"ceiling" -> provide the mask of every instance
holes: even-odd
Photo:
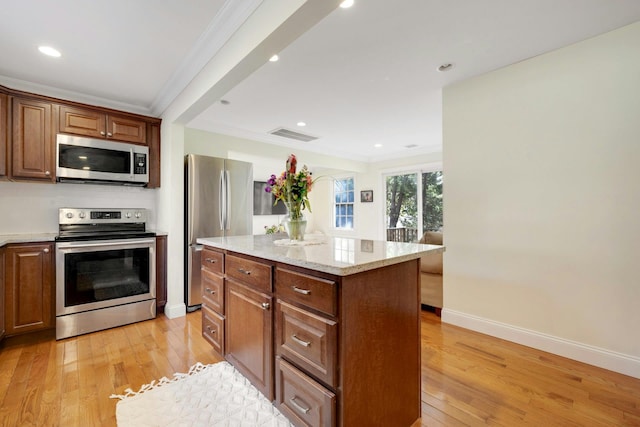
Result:
[[[356,0],[353,8],[336,10],[280,53],[278,62],[268,62],[223,97],[228,103],[216,102],[189,123],[190,127],[358,160],[369,161],[441,151],[442,143],[441,95],[443,86],[547,52],[640,20],[640,2],[636,0],[400,0]],[[49,94],[141,113],[160,115],[210,58],[234,29],[261,1],[235,0],[111,0],[107,2],[22,0],[3,3],[3,23],[0,30],[0,83],[15,88],[25,83],[48,90]],[[319,138],[308,143],[269,134],[281,127]],[[50,43],[63,52],[57,60],[39,55],[36,46]],[[446,62],[454,65],[449,71],[439,72],[436,68]],[[307,122],[305,127],[296,126],[299,121]]]

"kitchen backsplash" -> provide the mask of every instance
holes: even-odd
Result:
[[[120,186],[108,186],[85,184],[50,184],[7,182],[0,182],[0,235],[40,233],[54,233],[58,231],[58,208],[62,207],[113,208],[118,207],[145,208],[150,210],[148,225],[150,229],[156,229],[156,191],[142,188],[136,188]]]

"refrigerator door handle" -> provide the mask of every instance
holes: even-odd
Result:
[[[225,229],[230,229],[231,208],[231,204],[229,200],[231,196],[231,180],[229,171],[225,169],[225,225]]]
[[[223,230],[225,229],[225,224],[226,200],[224,180],[225,180],[224,175],[224,171],[220,171],[219,182],[219,219],[220,229]]]

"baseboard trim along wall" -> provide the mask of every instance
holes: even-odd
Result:
[[[561,338],[487,319],[444,308],[441,313],[443,322],[475,331],[568,358],[640,379],[640,358],[635,357]]]
[[[183,303],[178,303],[180,304],[168,305],[168,303],[165,307],[164,313],[167,318],[172,319],[185,316],[186,314],[186,305]]]

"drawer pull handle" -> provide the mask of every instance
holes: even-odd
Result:
[[[299,338],[294,334],[291,337],[294,341],[301,345],[305,347],[309,347],[311,344],[311,342],[307,341],[305,341]]]
[[[297,396],[295,396],[289,399],[292,405],[298,410],[303,413],[306,414],[310,411],[310,408],[301,406],[301,405],[296,402],[296,400]]]
[[[244,268],[238,268],[238,271],[243,274],[248,275],[252,274],[251,273],[251,271],[243,269]]]
[[[305,295],[309,295],[311,294],[311,290],[305,289],[300,288],[294,285],[292,288],[295,292]]]
[[[205,291],[210,294],[213,295],[216,293],[215,291],[209,288],[206,288]]]
[[[268,303],[262,303],[261,306],[264,310],[268,310],[270,308],[270,304]]]
[[[204,260],[208,263],[216,263],[217,261],[216,259],[208,258],[207,258]]]
[[[207,326],[207,331],[208,329],[209,333],[214,334],[216,333],[216,330],[214,330],[209,326]]]

